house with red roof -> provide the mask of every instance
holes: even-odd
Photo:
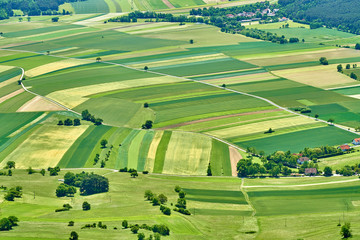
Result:
[[[355,138],[357,139],[354,139],[352,143],[355,145],[360,145],[360,138]]]
[[[317,173],[317,169],[315,168],[305,168],[305,175],[316,175]]]
[[[344,152],[349,151],[351,150],[350,146],[346,144],[342,145],[337,148],[340,149]]]
[[[307,157],[301,157],[296,161],[300,164],[304,164],[302,163],[307,162],[311,160]]]

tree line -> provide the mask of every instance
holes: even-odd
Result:
[[[313,1],[305,0],[279,0],[278,3],[281,7],[283,14],[289,17],[293,20],[297,22],[309,24],[312,29],[324,26],[331,28],[336,28],[339,30],[356,34],[360,34],[360,21],[359,17],[360,11],[360,2],[357,0],[311,0]]]
[[[58,9],[59,6],[67,2],[86,1],[84,0],[0,0],[0,20],[8,18],[14,16],[13,10],[21,10],[24,14],[29,16],[46,15],[52,15],[59,14]],[[64,11],[60,14],[71,14],[67,11]]]

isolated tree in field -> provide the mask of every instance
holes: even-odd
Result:
[[[144,102],[144,108],[148,108],[149,106],[150,105],[146,102],[145,104]]]
[[[137,171],[132,171],[130,174],[132,178],[134,178],[138,177],[138,175]]]
[[[84,211],[87,211],[91,209],[91,205],[86,201],[84,203],[83,201],[82,208]]]
[[[351,229],[349,228],[351,228],[350,223],[345,223],[341,228],[340,233],[344,240],[345,239],[352,237]]]
[[[331,119],[327,119],[329,120],[327,121],[330,125],[334,123],[334,119],[330,118]]]
[[[60,17],[54,17],[50,20],[52,20],[52,22],[58,22],[59,18]]]
[[[355,80],[357,80],[357,78],[358,78],[356,74],[352,72],[350,75],[350,79],[351,78]]]
[[[327,59],[324,57],[321,57],[320,60],[319,58],[320,64],[324,65],[328,65],[329,64]]]
[[[102,148],[106,148],[106,146],[108,142],[106,139],[102,139],[100,145],[101,143]]]
[[[47,55],[50,55],[50,51],[48,50],[46,51]]]
[[[222,84],[221,86],[222,88],[226,88],[226,84]]]
[[[64,125],[63,121],[61,120],[60,119],[57,125],[61,126]]]
[[[355,48],[356,50],[360,50],[360,44],[358,43],[356,43]]]
[[[101,60],[101,57],[97,57],[96,60],[96,62],[101,62],[102,58]]]
[[[122,223],[122,227],[126,229],[128,228],[128,221],[127,220],[123,220]]]
[[[29,15],[27,18],[28,22],[32,21],[31,20],[31,17]]]
[[[346,69],[350,69],[351,67],[350,63],[349,65],[348,63],[346,66]]]
[[[144,69],[146,71],[149,69],[148,66],[145,66]]]
[[[324,168],[324,176],[332,176],[332,171],[331,167],[327,166]]]
[[[41,169],[40,174],[43,176],[45,176],[46,171],[44,170],[46,169]]]
[[[75,231],[72,231],[70,235],[70,236],[69,240],[78,240],[79,236],[78,235]]]
[[[315,114],[315,118],[318,119],[319,115],[317,114]]]
[[[191,38],[189,41],[190,44],[193,44],[194,42],[193,38],[192,40]]]
[[[6,168],[10,169],[13,168],[15,169],[15,162],[13,161],[8,161],[6,164]]]
[[[211,166],[209,162],[207,170],[207,176],[212,176]]]
[[[337,65],[337,70],[338,72],[342,72],[343,70],[343,68],[341,64]]]
[[[148,120],[145,122],[146,123],[142,125],[142,129],[151,129],[152,127],[153,122],[154,121]]]

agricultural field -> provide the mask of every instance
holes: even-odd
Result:
[[[352,72],[360,76],[359,69],[352,65],[360,63],[359,51],[353,48],[359,39],[357,35],[322,27],[313,30],[307,25],[290,21],[265,24],[247,24],[247,28],[256,28],[281,35],[301,38],[299,43],[280,44],[221,31],[218,27],[209,24],[168,22],[145,19],[129,22],[108,22],[109,18],[122,16],[134,10],[170,13],[176,15],[187,14],[190,8],[249,4],[258,1],[178,0],[88,0],[63,4],[59,7],[74,14],[59,16],[59,22],[52,22],[52,16],[32,16],[30,21],[20,22],[17,16],[0,21],[0,157],[0,172],[8,173],[7,162],[14,161],[17,169],[12,169],[13,176],[0,176],[2,186],[23,185],[23,198],[11,202],[0,200],[1,216],[15,215],[20,219],[19,226],[8,232],[1,232],[1,239],[67,239],[73,230],[79,233],[81,239],[105,239],[131,239],[138,237],[128,229],[122,229],[121,222],[126,219],[132,224],[166,224],[172,233],[163,239],[299,239],[340,238],[338,224],[352,223],[353,239],[360,239],[360,229],[357,224],[360,204],[358,177],[284,177],[287,165],[294,174],[301,173],[300,165],[293,166],[262,156],[270,154],[294,156],[305,148],[336,147],[350,143],[360,135],[360,82],[347,76]],[[76,193],[74,197],[55,197],[55,189],[68,170],[77,173],[84,171],[94,172],[109,178],[110,192],[87,196]],[[356,147],[354,153],[318,158],[314,167],[321,171],[330,166],[333,174],[347,166],[360,165],[360,156]],[[143,198],[145,190],[166,194],[172,212],[169,217]],[[185,215],[174,211],[178,193],[173,190],[177,184],[186,192],[187,209],[191,215]],[[266,169],[252,178],[241,178],[240,160]],[[37,171],[51,167],[62,168],[58,176],[41,175]],[[101,221],[107,225],[108,229],[81,229],[83,225]],[[74,207],[68,212],[53,212],[66,203]],[[85,200],[92,204],[91,211],[83,212],[80,206]],[[320,65],[320,57],[327,58],[329,65]],[[343,64],[344,74],[337,72],[337,64]],[[272,177],[272,170],[279,165],[279,174]],[[129,169],[137,171],[138,177],[130,177]],[[75,221],[75,227],[66,226],[70,220]],[[0,199],[4,197],[6,191],[0,188]],[[36,171],[32,174],[26,173],[30,167]],[[139,230],[148,237],[151,232]],[[351,64],[352,69],[345,69],[346,64]]]

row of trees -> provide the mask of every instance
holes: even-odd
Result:
[[[59,120],[57,125],[62,126],[62,125],[69,126],[77,126],[81,125],[80,119],[77,118],[73,120],[69,118],[67,118],[67,119],[63,121],[61,120]]]
[[[82,112],[82,119],[84,120],[93,122],[96,125],[101,125],[103,121],[101,118],[96,118],[95,115],[90,114],[88,110],[87,109],[83,111]]]

